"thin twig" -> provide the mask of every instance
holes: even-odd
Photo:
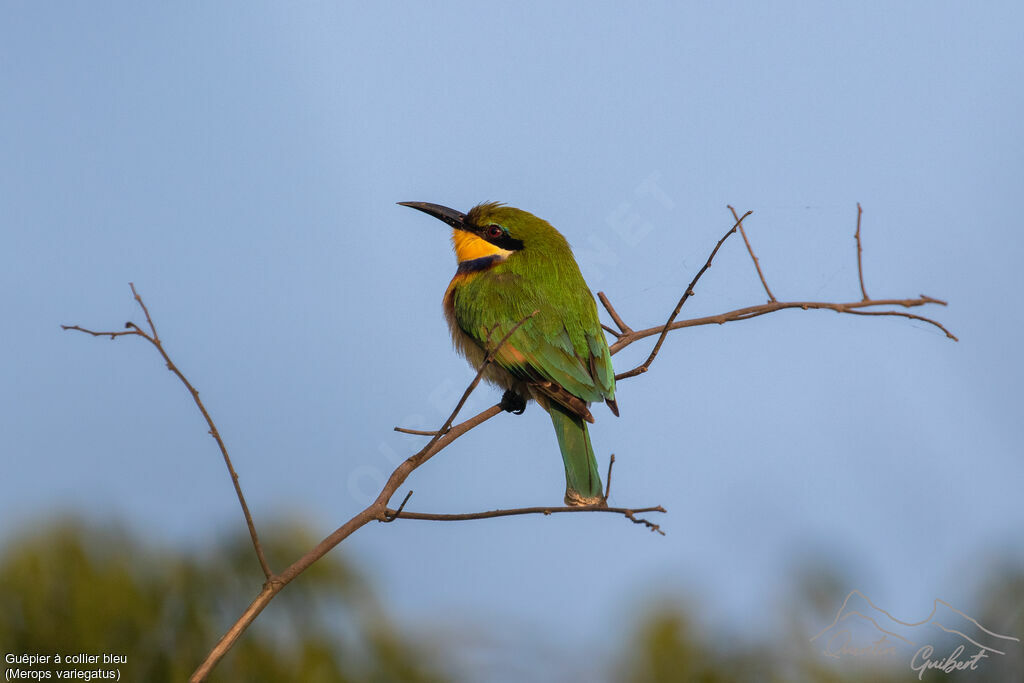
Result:
[[[635,524],[642,524],[652,531],[656,532],[665,537],[665,533],[661,530],[660,525],[653,523],[646,519],[635,517],[635,512],[639,512],[641,510],[636,510],[632,511],[628,511],[624,513],[627,518],[631,520]],[[664,509],[659,511],[664,512]]]
[[[621,332],[626,333],[633,331],[622,319],[610,302],[605,293],[598,291],[598,297],[614,321],[618,326]],[[609,329],[606,326],[605,329]]]
[[[61,325],[62,330],[72,330],[99,337],[108,336],[113,340],[121,336],[132,335],[145,337],[147,336],[134,329],[130,329],[126,331],[102,332],[93,331],[76,325]],[[134,324],[130,323],[126,323],[126,327],[134,328]]]
[[[604,497],[604,500],[607,501],[610,495],[611,480],[612,470],[615,460],[615,455],[611,454],[610,456],[606,479],[606,485]]]
[[[134,283],[129,283],[134,298],[144,312],[151,333],[150,335],[133,323],[125,323],[131,328],[131,332],[94,332],[78,326],[61,326],[66,330],[76,330],[96,336],[109,336],[113,339],[128,334],[134,334],[147,340],[155,347],[163,359],[167,368],[175,374],[187,389],[207,423],[211,435],[217,443],[230,476],[247,525],[260,566],[266,578],[270,579],[273,575],[259,539],[251,514],[227,449],[212,418],[200,398],[199,393],[172,361],[163,346],[147,307],[135,288]]]
[[[846,310],[845,313],[868,316],[894,316],[917,320],[928,323],[938,328],[944,332],[948,338],[954,341],[959,341],[957,337],[954,335],[940,323],[932,319],[926,317],[899,311],[876,311]]]
[[[773,302],[777,300],[771,291],[767,283],[761,268],[759,264],[759,260],[755,254],[749,241],[742,222],[740,222],[736,211],[732,205],[726,205],[731,212],[734,219],[738,223],[740,232],[746,245],[748,251],[752,259],[762,284],[769,297],[769,300]]]
[[[144,312],[147,322],[152,333],[153,340],[157,343],[159,343],[160,339],[147,306],[145,304],[135,288],[134,283],[130,282],[129,284],[134,298]]]
[[[869,301],[870,299],[865,289],[862,265],[862,246],[860,234],[861,226],[862,207],[858,201],[857,206],[857,217],[855,237],[857,248],[857,261],[859,282],[862,293],[862,301]],[[947,335],[951,336],[947,331]]]
[[[394,431],[407,434],[425,436],[436,436],[439,432],[436,430],[418,430],[400,427],[394,427]]]
[[[660,336],[647,359],[640,365],[628,371],[615,376],[616,380],[632,377],[647,372],[658,353],[676,317],[687,300],[694,293],[694,288],[699,280],[712,264],[713,259],[724,242],[734,233],[745,218],[753,212],[748,210],[744,215],[737,220],[730,229],[717,243],[705,263],[690,282],[669,318],[662,327]],[[634,332],[623,336],[630,336]]]
[[[414,491],[410,489],[399,506],[397,510],[392,513],[389,508],[385,510],[385,518],[381,521],[388,523],[392,522],[399,517],[402,513],[413,492]]]

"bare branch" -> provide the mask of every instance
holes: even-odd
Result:
[[[750,212],[738,218],[731,231],[722,238],[712,251],[708,260],[691,283],[667,324],[635,331],[628,327],[616,335],[616,340],[608,348],[613,355],[640,339],[659,334],[659,339],[647,361],[636,368],[616,375],[616,380],[626,379],[646,372],[650,362],[656,354],[668,331],[696,326],[746,320],[785,309],[818,310],[828,310],[849,314],[900,317],[922,321],[939,329],[951,340],[958,341],[957,337],[939,322],[930,318],[900,311],[864,311],[859,309],[870,307],[897,306],[908,308],[931,304],[946,305],[944,301],[921,294],[917,299],[869,299],[864,288],[860,258],[861,246],[859,237],[861,208],[858,203],[858,220],[856,237],[858,246],[858,269],[862,293],[865,298],[860,301],[847,303],[801,301],[781,302],[776,299],[768,287],[748,241],[747,246],[766,291],[772,300],[765,304],[743,308],[721,314],[679,321],[672,321],[698,279],[709,266],[718,249],[727,237],[738,228],[745,237],[742,222]],[[622,329],[624,324],[605,294],[601,292],[598,296]],[[735,212],[730,204],[729,209]]]
[[[618,326],[621,332],[626,333],[633,331],[622,319],[610,302],[604,292],[598,292],[598,297],[614,321]],[[618,333],[612,333],[619,337]],[[606,326],[605,329],[609,329]]]
[[[450,514],[407,512],[387,510],[389,514],[395,518],[436,521],[463,521],[532,514],[539,514],[548,515],[560,513],[593,512],[607,512],[621,514],[638,524],[643,524],[652,530],[664,535],[659,525],[645,519],[634,517],[638,513],[655,512],[663,513],[667,511],[661,506],[656,506],[632,509],[628,508],[610,507],[603,505],[592,505],[588,506],[530,507],[508,509],[503,509],[472,513]]]
[[[419,430],[400,427],[394,427],[394,431],[398,432],[412,435],[429,436],[434,436],[440,433],[436,430]]]
[[[134,284],[130,282],[129,284],[134,298],[143,311],[152,334],[152,338],[155,343],[159,344],[160,339],[147,307],[136,290]]]
[[[95,331],[76,325],[60,325],[63,330],[70,330],[77,331],[94,336],[108,336],[113,340],[121,336],[131,335],[142,336],[148,339],[146,335],[136,330],[133,323],[126,323],[126,327],[133,328],[126,331],[120,331],[108,332],[104,331],[100,332]]]
[[[859,202],[857,204],[857,217],[855,237],[857,248],[857,261],[859,281],[863,301],[871,301],[867,293],[865,287],[862,266],[862,246],[860,234],[861,224],[862,208]],[[947,332],[947,335],[955,339],[955,338]],[[934,322],[929,320],[928,322]]]
[[[739,227],[740,232],[746,245],[748,251],[752,259],[762,284],[769,297],[769,300],[773,302],[777,300],[768,285],[759,264],[759,260],[755,254],[748,239],[742,222],[739,218],[735,209],[731,205],[727,205]]]
[[[945,305],[947,302],[923,295],[915,299],[892,299],[863,301],[844,303],[801,301],[793,302],[774,302],[738,309],[721,314],[673,322],[670,330],[713,324],[719,324],[758,317],[766,314],[788,309],[815,310],[830,310],[840,313],[867,313],[857,310],[866,307],[889,306],[916,307],[930,304]],[[609,347],[611,354],[615,354],[634,342],[663,332],[663,325],[634,331],[621,337]],[[949,339],[958,341],[957,337],[935,320],[919,316],[911,316],[898,311],[876,311],[871,314],[907,317],[912,317],[935,326],[944,332]],[[631,375],[625,373],[616,380]]]
[[[646,372],[657,355],[675,319],[688,298],[693,294],[694,288],[699,280],[711,265],[715,256],[722,245],[737,229],[744,219],[753,212],[747,211],[742,217],[738,218],[728,232],[723,235],[714,248],[705,263],[690,282],[669,318],[662,327],[660,336],[647,359],[639,366],[628,371],[615,376],[616,380],[632,377]],[[622,337],[630,337],[632,333],[626,333]],[[620,344],[624,340],[620,338],[616,344]],[[627,345],[633,340],[619,347]]]
[[[644,518],[637,518],[634,513],[643,511],[642,510],[624,511],[625,516],[635,524],[642,524],[652,531],[654,531],[665,537],[665,533],[661,530],[659,525],[655,524]],[[665,512],[665,511],[658,506],[660,512]]]
[[[611,481],[612,469],[615,461],[615,457],[614,453],[610,455],[609,463],[607,471],[606,480],[606,486],[605,490],[604,499],[607,503],[610,495]]]
[[[850,309],[842,312],[851,314],[869,316],[894,316],[917,320],[931,324],[944,332],[947,337],[953,341],[959,341],[958,338],[940,323],[932,319],[922,316],[899,311],[865,311]]]
[[[503,409],[499,403],[456,425],[451,425],[471,393],[478,385],[486,369],[502,346],[518,328],[538,312],[534,311],[511,328],[494,348],[487,353],[476,375],[443,425],[420,451],[406,459],[394,470],[380,493],[372,503],[323,540],[280,574],[271,578],[250,606],[214,647],[190,679],[193,683],[203,681],[219,660],[223,657],[252,622],[282,588],[355,531],[373,520],[388,522],[398,518],[410,518],[414,514],[402,511],[404,504],[394,511],[387,507],[388,501],[412,472],[468,431],[501,413]],[[648,508],[623,509],[622,514],[638,524],[642,524],[661,533],[660,528],[647,520],[636,518],[635,513],[648,511]],[[579,510],[608,510],[603,507],[591,506]],[[510,511],[506,514],[528,514]]]
[[[377,499],[329,535],[282,572],[268,580],[259,594],[225,634],[221,638],[190,678],[190,683],[198,683],[205,680],[214,667],[274,597],[288,584],[319,559],[357,530],[372,521],[387,521],[388,514],[387,501],[414,469],[466,432],[503,412],[499,403],[452,427],[444,435],[401,463],[391,475]]]
[[[385,509],[385,518],[382,522],[388,523],[392,522],[399,517],[402,513],[413,492],[411,488],[402,501],[397,510],[393,512],[389,509]]]
[[[144,312],[151,334],[148,334],[132,322],[126,323],[126,327],[132,328],[130,332],[95,332],[76,326],[62,326],[63,329],[79,331],[95,336],[109,336],[113,339],[119,336],[133,334],[144,338],[154,346],[162,357],[168,369],[174,373],[187,389],[207,423],[211,435],[217,443],[229,473],[247,525],[257,558],[265,577],[269,579],[273,574],[267,561],[248,506],[241,488],[237,472],[234,468],[226,447],[212,418],[200,398],[199,393],[173,362],[164,348],[156,330],[148,309],[135,288],[134,283],[129,283],[133,296]]]

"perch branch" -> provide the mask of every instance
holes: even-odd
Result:
[[[397,510],[390,509],[387,504],[396,491],[413,471],[471,429],[504,411],[499,403],[456,425],[452,424],[473,391],[478,385],[494,356],[513,333],[537,312],[535,311],[511,328],[498,344],[486,354],[474,378],[443,425],[420,451],[403,461],[392,473],[381,492],[371,504],[340,527],[282,572],[268,580],[259,594],[236,622],[214,647],[189,680],[193,683],[203,681],[212,669],[280,590],[306,569],[354,532],[371,521],[389,522],[423,513],[406,513],[403,509],[410,496],[411,491]],[[559,511],[559,508],[524,508],[519,511],[514,510],[471,513],[461,519],[482,518],[515,514],[541,513],[545,510]],[[654,511],[654,508],[623,509],[621,513],[632,521],[660,532],[657,524],[635,516],[638,512]],[[588,511],[607,510],[602,505],[579,509]]]
[[[394,518],[437,521],[459,521],[483,519],[530,514],[540,514],[547,515],[559,513],[590,512],[607,512],[621,514],[637,524],[643,524],[650,529],[664,535],[659,525],[642,518],[634,517],[639,513],[654,512],[663,513],[667,511],[661,506],[654,506],[634,509],[617,507],[609,507],[602,505],[591,505],[587,506],[531,507],[495,510],[471,513],[453,514],[445,514],[410,512],[404,512],[400,509],[395,511],[386,511]]]

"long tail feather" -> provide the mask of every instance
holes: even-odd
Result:
[[[603,490],[597,464],[586,423],[581,417],[571,413],[558,403],[551,402],[548,410],[555,429],[566,472],[566,486],[565,501],[567,505],[589,505],[603,502]]]

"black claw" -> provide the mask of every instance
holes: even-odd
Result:
[[[499,406],[506,411],[518,415],[522,415],[526,408],[526,399],[512,390],[506,390],[503,395]]]

